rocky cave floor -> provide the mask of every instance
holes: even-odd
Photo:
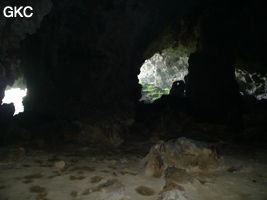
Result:
[[[131,140],[128,144],[124,144],[119,148],[113,149],[102,146],[95,146],[91,145],[87,146],[67,145],[54,148],[45,148],[41,149],[21,147],[1,147],[0,176],[0,200],[88,200],[92,199],[111,200],[121,200],[125,199],[140,200],[146,199],[165,200],[210,200],[267,200],[267,151],[251,147],[244,149],[242,147],[234,145],[225,145],[220,148],[221,163],[219,169],[212,171],[190,173],[190,176],[182,176],[177,179],[178,184],[175,188],[170,187],[164,188],[166,177],[162,176],[159,178],[149,176],[145,173],[144,160],[149,150],[153,144],[149,142]]]

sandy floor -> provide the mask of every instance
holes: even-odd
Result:
[[[169,200],[231,200],[267,200],[267,154],[261,151],[253,156],[229,154],[224,155],[224,160],[225,166],[229,166],[228,170],[224,170],[211,174],[196,174],[192,183],[180,184],[184,189],[184,191],[172,191],[167,194],[159,195],[165,183],[164,177],[160,178],[147,177],[144,173],[144,166],[142,160],[145,152],[138,152],[133,149],[128,151],[124,151],[120,150],[114,151],[107,149],[106,150],[94,151],[88,147],[77,149],[73,147],[69,147],[60,151],[40,151],[25,149],[26,156],[20,155],[15,156],[13,155],[1,160],[0,165],[0,200],[109,200],[121,200],[125,199],[138,200],[156,200],[160,199]],[[0,152],[7,152],[7,149],[2,148]]]

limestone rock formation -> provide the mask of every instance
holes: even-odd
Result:
[[[151,175],[159,178],[168,167],[174,167],[179,169],[183,169],[189,172],[192,171],[204,171],[215,168],[218,164],[219,159],[215,151],[209,148],[206,144],[181,137],[175,140],[171,140],[166,142],[161,142],[152,147],[149,153],[145,158],[146,164],[146,174]]]

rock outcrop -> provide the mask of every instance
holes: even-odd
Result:
[[[161,142],[152,147],[149,153],[145,158],[146,164],[145,163],[146,169],[146,174],[151,175],[155,177],[159,177],[163,175],[163,174],[166,169],[166,175],[170,174],[170,172],[177,174],[178,170],[183,176],[182,178],[180,175],[180,180],[191,179],[184,175],[188,171],[188,172],[193,171],[207,171],[215,168],[218,164],[219,159],[215,151],[209,148],[206,144],[185,138],[179,138],[175,140],[171,140],[167,142]],[[185,173],[182,173],[182,169]]]

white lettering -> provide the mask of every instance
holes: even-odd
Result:
[[[23,17],[23,15],[20,11],[24,8],[22,6],[17,9],[18,8],[14,7],[14,17],[17,17],[17,15],[20,15],[18,16]]]
[[[13,8],[9,6],[8,6],[4,8],[3,13],[6,18],[10,18],[13,17]]]
[[[33,8],[29,6],[26,6],[23,11],[24,16],[27,18],[29,18],[33,16]],[[29,12],[29,14],[27,14],[27,10],[31,10]]]
[[[7,18],[11,18],[15,17],[13,18],[19,17],[23,18],[24,17],[29,18],[33,16],[33,8],[30,6],[23,7],[23,6],[18,7],[14,6],[15,7],[7,6],[6,6],[3,11],[4,16]]]

